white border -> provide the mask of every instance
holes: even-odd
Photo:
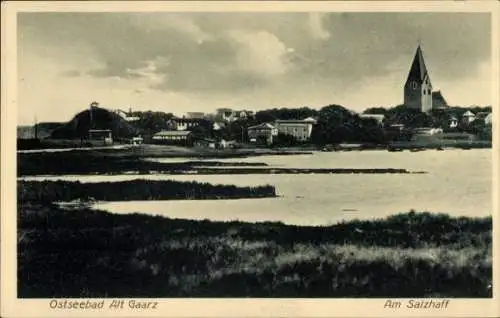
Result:
[[[104,2],[87,1],[43,2],[16,2],[2,3],[2,67],[1,144],[2,175],[1,180],[1,253],[2,259],[1,282],[1,317],[99,317],[106,316],[119,317],[253,317],[276,316],[317,317],[350,316],[381,317],[436,317],[440,316],[473,317],[491,317],[500,315],[498,272],[499,261],[494,257],[493,262],[494,271],[493,280],[494,296],[493,300],[453,299],[447,310],[383,310],[384,299],[159,299],[159,310],[141,311],[58,311],[49,309],[48,300],[16,300],[16,189],[16,147],[15,140],[17,107],[16,106],[17,89],[16,70],[17,61],[16,48],[16,12],[21,11],[41,12],[48,11],[155,12],[159,11],[178,12],[192,11],[205,12],[218,12],[222,11],[285,12],[337,11],[346,12],[372,11],[383,12],[492,12],[492,58],[493,62],[492,83],[494,117],[493,126],[494,142],[493,147],[493,193],[499,193],[499,143],[498,139],[499,135],[499,57],[499,21],[500,3],[495,1],[453,2],[418,1],[364,2],[216,2],[191,1],[187,2]],[[494,231],[494,251],[498,251],[499,234],[497,213],[493,213]],[[498,195],[493,197],[494,211],[500,211]]]

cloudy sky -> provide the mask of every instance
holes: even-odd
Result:
[[[19,13],[18,18],[18,124],[32,124],[35,114],[39,121],[66,121],[96,99],[103,107],[144,110],[159,110],[179,114],[189,111],[212,111],[220,107],[244,108],[257,110],[274,107],[322,106],[330,104],[340,104],[356,111],[375,106],[393,106],[402,103],[402,88],[420,38],[434,88],[440,90],[451,105],[491,105],[491,21],[488,13],[195,13]]]

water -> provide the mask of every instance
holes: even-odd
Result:
[[[26,177],[25,180],[55,180],[60,179],[85,182],[118,181],[135,179],[195,181],[246,186],[269,184],[276,186],[280,198],[232,200],[98,202],[94,207],[116,213],[132,213],[137,212],[179,218],[217,220],[221,221],[238,220],[251,222],[274,221],[300,225],[319,225],[332,224],[342,220],[377,218],[411,210],[448,213],[453,216],[487,216],[492,214],[492,149],[458,150],[410,152],[364,151],[319,153],[309,155],[285,156],[268,156],[215,160],[230,162],[264,162],[274,167],[301,168],[396,168],[429,172],[425,174],[308,174],[291,175],[279,174],[251,175],[150,175],[72,176]],[[169,162],[189,161],[194,159],[178,159],[164,159]]]

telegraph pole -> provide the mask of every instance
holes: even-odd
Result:
[[[35,113],[34,122],[35,122],[34,127],[34,138],[37,139],[38,139],[38,135],[37,118]]]

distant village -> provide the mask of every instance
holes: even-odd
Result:
[[[485,141],[491,143],[492,115],[491,107],[455,107],[448,105],[441,91],[434,90],[424,59],[422,49],[418,46],[406,80],[403,86],[403,104],[392,108],[374,107],[366,109],[363,113],[357,113],[338,105],[329,105],[318,110],[306,107],[296,108],[279,108],[257,111],[247,109],[219,108],[214,113],[188,112],[181,116],[163,112],[139,112],[132,109],[125,110],[102,107],[98,102],[92,102],[87,109],[78,114],[69,123],[40,123],[28,130],[18,129],[18,147],[20,139],[80,140],[82,144],[106,146],[121,143],[136,145],[145,143],[162,144],[219,149],[253,146],[267,147],[278,146],[297,146],[311,144],[323,146],[333,144],[349,143],[353,144],[384,144],[397,142],[456,141]]]

